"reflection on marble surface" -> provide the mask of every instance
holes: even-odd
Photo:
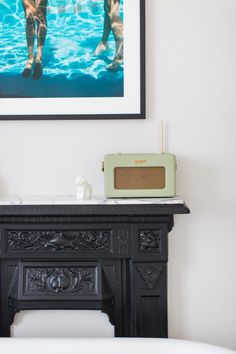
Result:
[[[97,205],[102,204],[100,205],[129,204],[184,204],[184,200],[180,197],[168,198],[131,198],[107,199],[101,196],[93,197],[89,199],[81,200],[83,199],[77,199],[76,196],[70,195],[59,195],[57,196],[0,196],[0,205],[90,205],[92,204]]]

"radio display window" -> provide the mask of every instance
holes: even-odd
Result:
[[[165,167],[118,167],[114,169],[114,185],[115,189],[133,190],[140,189],[164,189],[166,185]]]

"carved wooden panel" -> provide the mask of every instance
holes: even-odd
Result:
[[[118,254],[123,255],[125,255],[124,256],[129,254],[130,242],[129,234],[129,230],[127,229],[122,229],[118,230],[118,235],[117,239],[118,245]]]
[[[7,267],[8,279],[8,295],[11,296],[16,296],[17,294],[18,289],[19,275],[19,267],[15,265],[10,265]]]
[[[112,230],[33,230],[29,231],[19,230],[6,230],[7,244],[7,250],[10,252],[18,251],[53,252],[64,252],[68,251],[83,252],[112,252]]]
[[[7,268],[8,289],[8,322],[10,326],[13,323],[15,314],[19,311],[18,310],[16,304],[18,292],[19,278],[19,267],[15,265],[8,265]]]
[[[103,265],[102,268],[104,274],[109,284],[110,288],[114,288],[115,284],[115,265],[113,264],[109,264],[111,265]]]
[[[94,267],[84,268],[86,267],[25,267],[24,284],[24,295],[39,295],[46,294],[50,295],[63,294],[68,295],[91,296],[96,295],[96,268]]]

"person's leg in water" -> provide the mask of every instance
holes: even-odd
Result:
[[[25,13],[26,21],[26,35],[28,51],[28,59],[22,74],[26,78],[31,77],[34,60],[34,53],[35,31],[35,27],[37,23],[37,48],[38,46],[35,62],[33,77],[33,79],[39,79],[42,74],[42,54],[46,36],[47,30],[47,23],[46,19],[47,11],[47,0],[22,0],[23,5]]]
[[[47,0],[36,0],[36,14],[35,14],[37,25],[37,52],[35,62],[33,77],[33,79],[38,79],[41,77],[42,73],[42,57],[47,31]]]
[[[95,55],[99,55],[108,48],[107,42],[110,33],[112,30],[116,46],[116,53],[114,58],[111,64],[107,68],[112,71],[117,70],[123,62],[123,24],[120,17],[120,0],[104,0],[104,6],[105,12],[104,19],[103,34],[102,39],[95,51]]]
[[[35,29],[35,15],[36,9],[35,5],[34,0],[22,0],[22,3],[24,8],[26,20],[26,35],[28,51],[28,59],[22,74],[25,78],[31,76],[33,63],[34,63],[34,49]]]

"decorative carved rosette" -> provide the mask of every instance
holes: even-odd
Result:
[[[155,229],[157,230],[139,230],[138,239],[139,251],[142,252],[155,252],[160,253],[161,251],[161,230],[159,229]]]
[[[159,279],[164,266],[163,264],[153,264],[148,265],[136,265],[136,268],[141,278],[144,282],[146,286],[149,290],[153,290],[155,287]]]

